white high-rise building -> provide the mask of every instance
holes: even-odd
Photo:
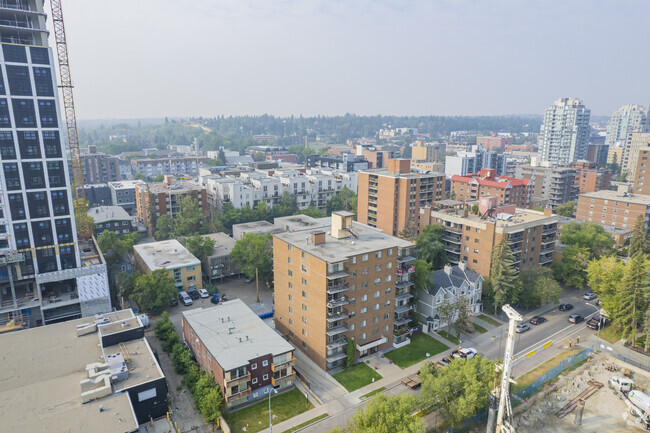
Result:
[[[69,154],[64,137],[65,119],[61,118],[57,89],[55,59],[49,44],[43,0],[8,0],[0,2],[0,154],[2,168],[0,172],[0,323],[4,324],[10,317],[30,327],[111,311],[106,265],[101,260],[92,241],[80,241],[77,236],[68,164]]]
[[[555,101],[554,105],[546,109],[538,141],[540,161],[556,166],[568,165],[577,160],[586,159],[588,148],[590,132],[590,110],[585,107],[581,100],[574,98],[561,98]]]
[[[605,144],[611,147],[624,147],[629,133],[634,132],[644,132],[648,131],[649,123],[648,110],[638,105],[625,105],[613,113],[609,121],[607,128]]]

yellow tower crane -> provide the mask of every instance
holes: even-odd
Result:
[[[65,117],[67,129],[73,179],[73,187],[75,195],[74,206],[77,222],[77,228],[80,239],[89,239],[92,235],[87,213],[87,206],[83,184],[83,175],[81,159],[73,94],[73,90],[66,39],[61,0],[50,0],[51,8],[51,15],[53,24],[60,75],[60,87],[62,92]]]

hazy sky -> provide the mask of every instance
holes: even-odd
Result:
[[[79,119],[237,114],[314,115],[355,114],[452,115],[540,113],[558,97],[580,97],[594,114],[607,115],[620,106],[631,103],[647,105],[650,101],[649,0],[544,0],[232,0],[114,0],[107,2],[83,0],[62,0]]]

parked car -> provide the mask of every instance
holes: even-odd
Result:
[[[219,304],[220,300],[219,299],[219,293],[216,293],[212,295],[211,300],[210,298],[211,303],[215,304]]]
[[[606,320],[604,317],[596,316],[595,316],[591,318],[591,319],[587,321],[586,326],[592,329],[597,330],[600,328],[604,327],[606,324]]]
[[[592,300],[597,298],[597,296],[596,294],[592,292],[588,292],[583,295],[583,298],[586,300]]]
[[[583,316],[582,316],[578,314],[573,314],[568,317],[568,321],[576,324],[581,322],[584,320]]]
[[[442,361],[449,364],[452,360],[461,358],[464,359],[470,359],[478,354],[477,353],[476,349],[470,348],[461,348],[459,347],[451,352],[449,356],[443,358]]]
[[[248,283],[246,284],[251,283],[254,279],[255,278],[248,277],[246,278],[245,279],[245,283]]]
[[[190,297],[192,300],[196,300],[200,298],[200,295],[197,289],[193,286],[191,286],[187,291],[187,293]]]
[[[205,289],[199,289],[198,292],[201,298],[208,298],[210,296],[208,291]]]
[[[539,325],[547,321],[547,320],[545,317],[541,316],[533,316],[528,322],[534,325]]]
[[[172,296],[170,302],[170,306],[177,306],[179,301],[178,297],[174,296]]]
[[[186,291],[182,291],[180,292],[179,293],[178,298],[181,303],[183,303],[183,305],[188,306],[193,304],[192,298],[190,297]]]
[[[530,330],[530,326],[527,324],[522,322],[517,325],[516,332],[518,333],[522,333],[527,331]]]
[[[569,311],[573,309],[573,305],[571,304],[560,304],[558,308],[560,312],[561,311]]]

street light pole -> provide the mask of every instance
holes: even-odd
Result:
[[[277,394],[278,392],[275,388],[271,388],[273,392],[269,392],[269,396],[268,400],[269,406],[269,419],[270,433],[272,433],[272,424],[271,405],[271,397],[272,393],[273,393]]]
[[[597,338],[596,346],[598,349],[599,345],[599,336],[600,330],[603,324],[603,322],[602,318],[600,314],[600,308],[592,304],[588,303],[585,304],[596,309],[598,315],[599,321],[598,323]]]

